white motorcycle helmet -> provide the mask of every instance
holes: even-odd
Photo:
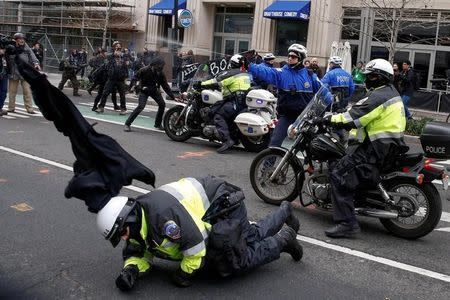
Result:
[[[296,53],[299,58],[299,62],[302,62],[307,56],[307,48],[300,44],[292,44],[288,49],[288,53],[291,52],[292,52]]]
[[[363,74],[366,74],[365,84],[367,89],[376,88],[387,84],[392,81],[394,74],[393,68],[391,64],[387,60],[381,59],[374,59],[366,64]],[[380,76],[371,76],[372,75],[378,75]]]
[[[332,56],[331,58],[330,56],[329,63],[331,63],[337,66],[341,66],[343,62],[342,61],[341,57],[337,56]]]
[[[123,227],[126,221],[130,221],[128,219],[129,215],[133,210],[136,205],[136,201],[123,196],[118,196],[110,199],[108,203],[98,212],[97,219],[97,226],[101,233],[105,239],[110,241],[114,248],[119,244],[124,229]]]
[[[272,53],[268,53],[263,56],[263,60],[266,61],[272,60],[276,58]]]
[[[239,54],[236,54],[231,57],[229,62],[232,69],[233,68],[239,68],[241,66],[243,58],[243,56]]]

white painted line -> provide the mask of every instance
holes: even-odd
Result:
[[[14,119],[16,118],[8,115],[3,115],[2,117],[6,119]],[[10,114],[9,112],[8,114]]]
[[[450,232],[450,227],[445,227],[441,228],[435,229],[437,231]]]
[[[31,117],[27,115],[24,115],[16,113],[9,112],[8,115],[9,116],[14,117],[27,119]]]
[[[316,239],[300,235],[297,235],[297,239],[312,244],[332,250],[376,262],[396,268],[432,278],[450,283],[450,276],[425,269],[406,264],[381,257],[376,256],[356,250],[332,244]],[[46,163],[72,172],[72,167],[67,166],[59,163],[42,158],[19,151],[2,146],[0,146],[0,150],[1,150],[38,161]],[[125,188],[144,194],[151,191],[142,188],[130,185],[131,186],[125,186]]]
[[[300,235],[297,235],[297,239],[308,243],[329,249],[361,258],[372,261],[406,271],[414,273],[450,283],[450,275],[443,274],[399,262],[381,257],[372,255],[367,253],[336,245],[328,243],[323,241]]]

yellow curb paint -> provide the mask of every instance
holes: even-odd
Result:
[[[34,209],[26,203],[21,203],[17,204],[10,207],[18,211],[23,212],[30,211]]]

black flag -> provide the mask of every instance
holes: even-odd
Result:
[[[35,102],[46,119],[53,122],[58,131],[69,137],[76,160],[73,166],[75,174],[66,187],[65,194],[67,198],[75,197],[85,201],[89,211],[96,213],[113,197],[117,195],[124,185],[129,185],[135,179],[154,186],[155,182],[155,176],[153,172],[139,162],[128,153],[110,136],[98,133],[94,129],[81,114],[69,98],[63,93],[48,82],[45,75],[40,73],[31,66],[21,60],[16,59],[22,77],[31,85]]]

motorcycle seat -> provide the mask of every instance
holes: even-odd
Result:
[[[423,157],[423,153],[406,153],[396,156],[396,158],[395,165],[398,167],[408,166],[412,166],[416,164],[421,161]]]

